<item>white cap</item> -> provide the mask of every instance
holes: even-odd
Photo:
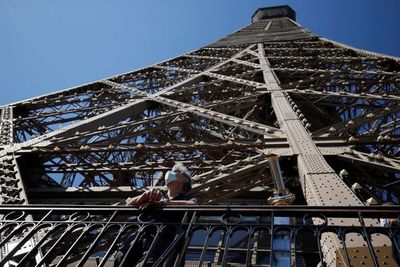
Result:
[[[165,184],[167,185],[172,182],[178,179],[178,178],[175,172],[171,171],[167,171],[167,173],[165,175]]]

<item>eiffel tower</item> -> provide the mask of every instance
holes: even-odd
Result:
[[[201,206],[158,210],[164,216],[179,211],[188,216],[181,226],[185,233],[182,238],[184,246],[174,264],[192,266],[225,266],[231,264],[259,266],[369,266],[395,265],[399,236],[395,226],[380,227],[379,218],[396,218],[398,209],[388,206],[377,206],[387,202],[400,203],[399,115],[400,109],[400,59],[352,47],[319,36],[297,23],[295,11],[288,6],[259,8],[251,18],[251,24],[207,46],[145,68],[1,107],[0,142],[1,226],[0,230],[1,266],[100,266],[111,266],[119,244],[129,235],[121,230],[103,235],[109,225],[123,225],[113,222],[117,214],[140,214],[135,209],[111,205],[150,189],[164,187],[164,175],[177,162],[183,163],[191,171],[193,182],[191,194],[203,200]],[[218,222],[231,230],[204,230],[205,243],[196,243],[193,229],[221,214]],[[236,237],[233,225],[240,225],[250,233],[248,239]],[[168,248],[155,266],[172,255]],[[303,233],[298,229],[309,226],[311,233]],[[278,224],[287,228],[275,232]],[[280,223],[273,219],[290,219]],[[102,227],[90,229],[101,222]],[[307,247],[305,239],[314,244]],[[151,221],[139,220],[143,225]]]

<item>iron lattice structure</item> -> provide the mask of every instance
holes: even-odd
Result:
[[[400,200],[399,159],[400,93],[400,59],[354,48],[318,36],[296,23],[293,9],[284,6],[257,10],[250,25],[208,46],[148,67],[91,83],[1,107],[0,146],[1,201],[20,211],[31,208],[30,204],[113,204],[128,196],[138,194],[151,187],[164,187],[163,175],[177,162],[183,162],[192,173],[194,184],[191,193],[202,199],[204,204],[235,205],[242,204],[265,205],[278,189],[281,193],[289,191],[297,197],[293,205],[326,206],[362,206],[390,201],[398,204]],[[374,238],[365,230],[347,235],[327,233],[316,241],[319,245],[314,251],[323,265],[356,264],[353,256],[367,256],[365,262],[376,264],[384,262],[386,253],[373,250],[385,244],[394,248],[395,232]],[[28,210],[20,216],[9,215],[10,208],[2,208],[2,265],[12,260],[25,264],[33,260],[22,256],[39,257],[41,234],[39,230],[31,236],[12,231],[12,227],[27,221],[47,221],[47,217]],[[62,258],[52,246],[52,255],[38,262],[49,265],[76,262],[82,254],[79,249]],[[278,155],[283,177],[284,192],[271,172],[271,155]],[[354,214],[341,221],[336,214],[325,221],[337,226],[365,224]],[[249,245],[243,263],[257,265],[256,250]],[[228,254],[221,253],[214,257],[216,264],[229,264]],[[18,250],[28,239],[37,249],[30,253]],[[395,212],[388,208],[384,216],[395,216]],[[314,224],[319,226],[317,216],[312,212]],[[273,266],[272,248],[267,253]],[[379,223],[370,219],[372,230]],[[87,217],[100,222],[94,210],[95,215]],[[85,253],[83,259],[87,260],[91,254]],[[39,227],[39,223],[25,227]],[[270,229],[270,240],[275,233]],[[106,256],[113,258],[110,250]]]

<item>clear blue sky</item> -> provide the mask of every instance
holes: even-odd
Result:
[[[63,1],[45,0],[26,1],[10,0],[0,0],[0,105],[67,88],[149,65],[201,47],[222,37],[248,24],[253,13],[259,7],[288,4],[297,11],[297,21],[305,27],[322,36],[362,48],[383,53],[400,56],[400,0],[299,0],[293,1],[251,0],[140,0],[101,1],[97,0],[67,0]]]

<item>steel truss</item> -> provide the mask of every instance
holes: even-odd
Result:
[[[262,9],[257,11],[264,19],[254,19],[252,24],[210,45],[152,66],[47,95],[22,101],[1,107],[0,136],[0,176],[2,204],[52,203],[76,203],[112,204],[131,194],[137,194],[150,187],[163,187],[163,175],[178,161],[184,163],[192,173],[194,183],[192,193],[207,203],[247,203],[263,204],[273,192],[274,184],[268,164],[270,155],[278,155],[287,186],[297,197],[295,204],[322,206],[361,206],[366,204],[381,204],[388,201],[400,204],[399,114],[400,59],[357,49],[326,39],[318,37],[294,21],[293,17],[267,18]],[[321,240],[328,266],[345,259],[335,259],[341,246]],[[358,248],[362,242],[358,238],[355,242],[346,241],[348,247]]]

